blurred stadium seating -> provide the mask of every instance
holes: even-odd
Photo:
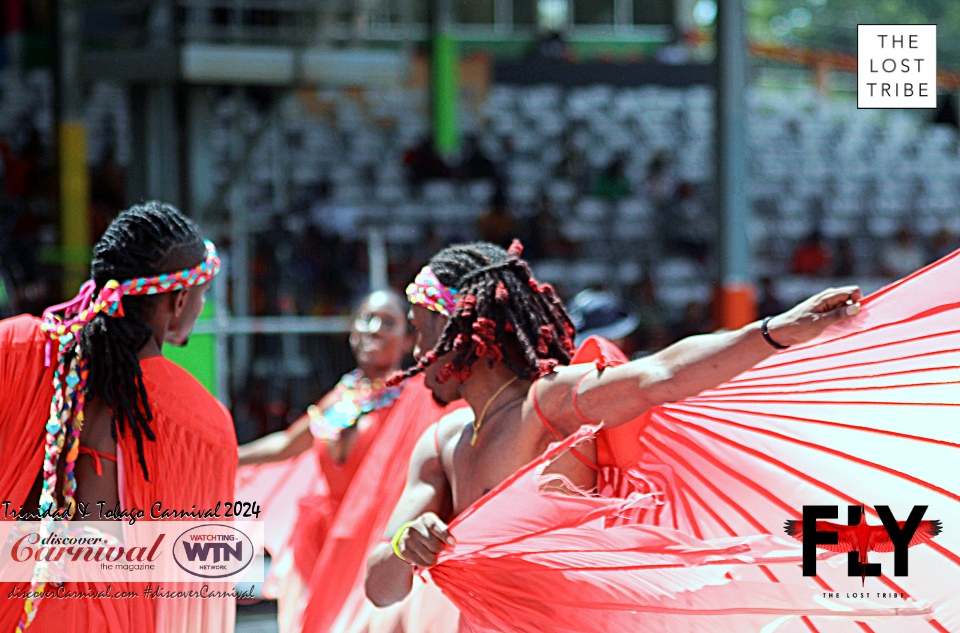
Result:
[[[665,149],[673,158],[676,179],[693,186],[696,208],[686,220],[693,225],[712,222],[707,212],[712,178],[712,92],[704,87],[615,89],[605,86],[565,89],[554,86],[520,87],[494,86],[479,117],[465,122],[465,133],[476,134],[485,153],[503,169],[510,212],[520,220],[534,216],[541,193],[549,200],[566,236],[580,245],[575,262],[542,262],[540,275],[572,293],[592,283],[635,283],[644,268],[629,264],[645,261],[673,288],[664,299],[675,313],[691,295],[702,290],[709,273],[691,260],[662,259],[672,255],[659,240],[646,176],[649,160]],[[809,94],[754,93],[750,94],[751,192],[756,219],[749,228],[760,271],[776,277],[780,296],[790,302],[824,283],[792,278],[787,267],[794,245],[818,227],[830,241],[848,237],[853,243],[858,280],[868,287],[878,287],[876,255],[903,223],[928,239],[943,228],[960,233],[956,202],[960,180],[957,132],[951,127],[930,125],[901,112],[859,110]],[[330,193],[307,203],[353,209],[357,222],[372,221],[388,224],[391,243],[414,244],[431,229],[468,240],[476,237],[475,220],[486,211],[493,183],[434,180],[416,192],[404,179],[403,155],[429,130],[423,92],[400,90],[371,90],[363,92],[325,91],[310,97],[326,105],[319,115],[301,106],[288,108],[284,128],[296,168],[293,179],[296,186]],[[625,154],[632,195],[614,202],[591,196],[588,187],[557,175],[570,147],[584,156],[589,172],[596,173],[615,156]],[[234,113],[225,97],[214,139],[225,135],[234,118],[256,116],[253,106]],[[255,156],[254,178],[270,183],[270,154],[266,151]],[[341,223],[342,238],[354,239],[355,223]],[[228,149],[220,147],[224,170],[230,159]],[[611,263],[626,270],[611,276]],[[267,205],[263,214],[282,212]]]
[[[594,284],[629,285],[647,271],[656,278],[670,313],[676,316],[690,299],[708,292],[709,263],[684,258],[662,243],[646,171],[653,156],[666,150],[674,177],[693,192],[678,220],[709,233],[713,148],[713,92],[708,88],[634,88],[495,85],[478,113],[464,107],[463,133],[476,136],[483,151],[503,172],[510,213],[522,222],[535,216],[541,196],[546,197],[565,237],[579,245],[574,261],[542,261],[537,268],[542,278],[558,283],[567,294]],[[819,227],[828,240],[851,239],[858,281],[868,288],[879,286],[877,253],[904,223],[925,239],[944,229],[960,234],[958,136],[954,127],[928,124],[902,111],[857,110],[844,101],[830,101],[813,93],[756,91],[750,94],[749,136],[752,153],[750,198],[756,215],[749,231],[759,270],[776,278],[777,294],[787,303],[824,284],[789,275],[790,253],[801,239]],[[278,151],[289,156],[291,197],[304,221],[285,221],[301,237],[312,223],[346,241],[357,240],[359,227],[371,222],[385,225],[392,254],[425,259],[427,252],[415,252],[429,233],[443,240],[476,238],[476,220],[486,211],[495,186],[491,181],[431,180],[418,190],[406,182],[403,155],[428,133],[427,98],[421,90],[373,89],[306,91],[284,105],[276,141],[259,143],[249,163],[248,205],[254,229],[266,230],[272,217],[286,212],[272,193]],[[0,127],[9,137],[33,125],[50,148],[50,78],[40,71],[21,79],[11,74],[0,75]],[[95,164],[108,145],[114,145],[121,165],[129,161],[129,116],[123,90],[101,82],[94,87],[87,106],[90,162]],[[237,158],[230,134],[235,125],[256,130],[264,113],[254,101],[225,94],[216,98],[214,126],[209,132],[216,184],[225,183]],[[572,151],[584,158],[586,174],[596,174],[615,157],[624,155],[631,194],[626,199],[608,200],[591,195],[589,184],[566,178],[561,165]]]

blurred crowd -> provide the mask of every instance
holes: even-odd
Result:
[[[426,225],[425,239],[406,249],[393,250],[388,275],[392,286],[400,291],[430,256],[447,244],[474,236],[506,247],[516,237],[525,244],[524,256],[535,263],[540,260],[576,258],[582,244],[565,236],[547,193],[540,194],[534,213],[521,215],[513,213],[504,190],[510,175],[484,153],[475,138],[466,140],[460,162],[446,161],[428,139],[410,148],[405,157],[409,188],[414,189],[437,179],[465,180],[488,179],[494,186],[488,209],[470,230]],[[368,259],[364,239],[346,240],[331,216],[322,222],[310,224],[298,239],[280,219],[257,242],[255,312],[263,314],[300,313],[329,314],[345,311],[353,298],[367,290]],[[929,239],[919,239],[906,223],[868,260],[854,254],[851,238],[827,239],[820,230],[797,242],[784,274],[825,280],[844,279],[854,281],[863,276],[897,279],[960,247],[958,237],[945,228]],[[628,314],[637,321],[630,333],[619,338],[627,351],[634,354],[655,350],[686,336],[713,331],[717,327],[709,295],[689,302],[679,315],[671,312],[660,299],[653,275],[647,267],[638,282],[623,287],[611,284],[589,290],[599,292],[614,312]],[[709,227],[698,226],[684,206],[698,195],[693,185],[672,177],[667,153],[659,153],[648,164],[643,195],[649,196],[664,258],[685,257],[698,264],[707,276],[711,251]],[[611,199],[635,195],[619,158],[594,174],[587,173],[572,156],[562,167],[580,175],[577,195]],[[759,279],[757,299],[760,316],[773,315],[789,306],[777,294],[775,280],[768,276]],[[296,244],[289,255],[296,266],[290,284],[284,282],[284,244]],[[327,207],[321,214],[337,214],[336,207]],[[572,293],[564,298],[573,302]]]
[[[893,279],[900,278],[956,250],[960,245],[960,239],[945,226],[928,239],[919,239],[909,224],[904,223],[896,232],[877,252],[872,262],[859,263],[849,238],[842,238],[832,241],[825,238],[821,231],[815,231],[798,244],[791,257],[790,273],[822,278],[851,278],[859,275],[874,274]]]
[[[61,298],[61,265],[69,255],[60,249],[56,159],[50,137],[41,133],[29,117],[24,117],[14,131],[0,137],[0,317],[23,312],[39,314],[43,309]],[[98,240],[115,215],[127,206],[125,170],[117,164],[114,148],[108,146],[101,157],[90,168],[90,228],[92,241]]]
[[[638,198],[650,209],[649,224],[657,246],[653,256],[645,254],[635,279],[591,286],[637,320],[635,329],[621,341],[632,354],[657,349],[687,335],[710,331],[715,327],[709,292],[678,305],[664,305],[654,268],[661,260],[682,259],[694,265],[701,280],[709,280],[713,266],[713,220],[708,212],[710,191],[680,177],[669,151],[655,152],[638,178],[623,154],[614,155],[608,163],[593,167],[573,142],[564,142],[563,156],[552,177],[573,184],[572,203],[589,198],[609,203]],[[357,218],[357,209],[336,199],[328,183],[322,183],[251,236],[250,310],[253,315],[326,315],[347,313],[368,289],[370,272],[366,236]],[[387,233],[389,284],[400,291],[432,254],[448,244],[477,238],[506,246],[516,237],[525,244],[524,256],[535,264],[544,261],[572,262],[591,255],[582,240],[564,230],[564,217],[544,188],[529,208],[512,206],[508,193],[513,178],[505,162],[511,155],[509,138],[503,160],[491,158],[477,137],[469,136],[456,156],[443,155],[428,136],[420,139],[404,152],[405,186],[413,197],[431,183],[447,181],[461,188],[479,180],[490,185],[486,211],[469,223],[425,221],[420,239],[394,244]],[[64,256],[57,248],[59,241],[53,148],[36,127],[28,121],[0,140],[0,313],[37,312],[60,298],[59,265]],[[775,314],[791,301],[777,294],[780,276],[855,282],[862,277],[899,278],[958,248],[960,241],[946,226],[933,235],[920,235],[906,222],[883,243],[870,242],[868,252],[856,247],[856,237],[835,237],[819,229],[794,244],[788,261],[759,280],[757,301],[761,315]],[[90,168],[91,234],[95,240],[127,202],[126,172],[118,163],[114,143],[105,143]],[[568,302],[583,286],[557,286]],[[229,253],[229,241],[221,245]]]
[[[26,125],[0,139],[0,220],[0,317],[22,312],[38,313],[59,295],[53,287],[59,273],[52,255],[58,240],[55,198],[56,176],[51,149],[36,128]]]
[[[411,143],[402,157],[404,193],[423,207],[431,198],[423,193],[440,182],[461,193],[480,183],[489,194],[468,219],[456,216],[393,220],[392,209],[384,229],[390,285],[400,292],[432,255],[450,243],[482,239],[505,246],[518,237],[537,276],[554,282],[581,330],[612,339],[632,357],[650,353],[686,336],[714,331],[718,326],[710,282],[715,271],[710,189],[681,177],[670,151],[659,151],[638,166],[616,153],[607,163],[595,164],[566,136],[561,159],[549,176],[571,186],[565,203],[547,188],[535,190],[528,204],[517,204],[510,195],[520,180],[508,165],[514,153],[509,137],[496,160],[476,137],[465,137],[456,156],[443,155],[428,137]],[[249,313],[253,315],[341,315],[349,313],[370,287],[370,262],[364,214],[371,201],[359,204],[337,197],[334,184],[324,179],[290,195],[288,208],[257,220],[249,241]],[[23,312],[38,314],[46,307],[65,298],[62,283],[55,155],[50,137],[26,119],[0,140],[0,317]],[[784,284],[797,279],[826,284],[901,277],[959,247],[957,236],[945,228],[931,235],[906,222],[887,239],[859,235],[840,237],[820,229],[800,239],[781,238],[781,254],[766,255],[776,265],[761,267],[766,276],[758,280],[758,308],[761,316],[776,314],[797,299]],[[290,414],[303,408],[318,386],[337,378],[351,359],[343,337],[303,336],[292,346],[285,336],[256,336],[251,339],[248,375],[237,377],[233,389],[235,416],[260,421],[257,434],[284,427]],[[582,224],[579,203],[640,204],[648,248],[622,253],[605,252],[596,237],[569,231],[571,221]],[[129,204],[126,169],[118,161],[114,142],[102,142],[90,159],[91,238],[97,239],[115,215]],[[636,272],[629,279],[602,272],[602,283],[577,278],[577,268],[598,264],[604,268],[633,264]],[[623,229],[600,215],[591,221],[609,235]],[[662,267],[682,262],[683,279],[663,277]],[[233,244],[221,234],[217,246],[229,258]],[[419,223],[414,239],[409,232],[411,221]],[[771,222],[760,213],[753,222]],[[261,211],[250,207],[251,218]]]

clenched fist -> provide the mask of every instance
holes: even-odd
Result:
[[[430,567],[436,564],[438,555],[446,545],[454,545],[455,541],[448,531],[447,526],[436,514],[429,512],[420,516],[407,527],[399,538],[398,547],[403,559],[420,567]]]
[[[856,315],[860,309],[861,290],[856,285],[837,288],[829,288],[774,317],[768,322],[768,330],[772,339],[781,345],[790,346],[806,342],[815,338],[829,326]]]

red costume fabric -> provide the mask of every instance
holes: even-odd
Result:
[[[583,438],[571,437],[490,492],[450,524],[458,545],[446,549],[429,575],[462,612],[461,627],[467,631],[669,630],[674,631],[810,631],[940,632],[960,630],[960,615],[955,588],[960,584],[960,531],[948,527],[960,524],[960,478],[956,475],[960,430],[956,420],[960,396],[960,258],[960,251],[864,299],[858,316],[830,328],[814,341],[781,352],[723,385],[677,403],[655,408],[631,424],[598,433],[599,497],[543,492],[541,470],[555,454]],[[848,577],[847,556],[834,554],[819,562],[816,577],[802,577],[799,544],[784,535],[783,521],[802,518],[803,505],[839,505],[838,523],[846,522],[846,505],[865,505],[869,523],[880,525],[874,505],[888,505],[898,520],[904,520],[915,505],[928,505],[924,519],[940,519],[945,529],[935,539],[909,550],[909,575],[893,576],[893,554],[869,554],[883,569],[880,578]],[[626,361],[614,346],[597,339],[586,342],[576,361],[596,361],[598,368]],[[905,592],[912,600],[888,597]]]
[[[238,498],[261,503],[268,537],[265,544],[277,568],[268,589],[300,604],[292,621],[281,614],[281,630],[299,631],[360,630],[378,613],[362,593],[367,553],[378,543],[405,484],[410,457],[420,435],[446,412],[434,403],[421,375],[406,381],[401,395],[392,406],[368,414],[369,422],[360,428],[358,438],[343,466],[335,464],[326,449],[326,443],[315,439],[314,450],[288,462],[240,468]],[[293,597],[286,589],[291,583],[301,595]]]
[[[140,361],[153,419],[151,426],[158,440],[144,442],[144,451],[151,481],[145,481],[131,432],[118,439],[119,489],[122,509],[142,509],[149,519],[150,508],[159,501],[166,510],[213,508],[219,502],[233,500],[237,455],[237,443],[230,413],[182,368],[160,356]],[[46,336],[40,331],[38,318],[23,316],[0,321],[0,451],[5,465],[0,471],[0,501],[10,501],[11,511],[20,509],[40,471],[44,449],[44,427],[51,406],[53,367],[44,367]],[[232,629],[236,615],[233,599],[83,599],[42,599],[30,631],[167,632],[220,632]],[[0,602],[0,629],[13,631],[23,612],[23,599],[5,599]],[[13,583],[0,583],[5,598],[13,587]],[[138,589],[139,585],[114,586],[113,590]],[[85,589],[76,583],[64,583],[68,589]]]

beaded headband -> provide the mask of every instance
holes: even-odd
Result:
[[[121,283],[115,280],[108,280],[94,301],[92,297],[97,284],[92,279],[83,284],[79,293],[73,300],[47,308],[44,312],[41,327],[51,339],[69,343],[73,335],[93,320],[98,313],[103,312],[112,317],[120,317],[124,315],[121,300],[124,295],[150,295],[181,290],[185,288],[205,283],[214,277],[220,270],[220,260],[213,242],[205,240],[206,256],[204,261],[196,267],[173,273],[133,279]],[[64,312],[63,319],[55,313]]]
[[[45,451],[40,507],[41,518],[70,518],[74,515],[76,486],[74,469],[79,450],[79,438],[84,420],[84,409],[90,360],[83,354],[78,333],[100,313],[116,318],[124,317],[122,302],[123,295],[151,295],[176,291],[206,283],[220,271],[221,262],[213,242],[205,240],[206,258],[199,266],[172,273],[123,281],[109,280],[94,299],[96,284],[92,279],[86,282],[73,300],[47,308],[43,313],[41,328],[48,336],[44,365],[50,366],[50,349],[53,342],[58,342],[57,363],[53,377],[54,394],[50,405],[50,416],[46,424]],[[63,487],[64,508],[61,513],[55,494],[57,483],[57,465],[65,443],[68,445],[64,472],[65,480]],[[24,612],[16,631],[22,633],[34,619],[39,601],[39,597],[25,601]],[[35,569],[31,596],[42,596],[47,562],[39,562]],[[41,522],[41,536],[46,536],[46,520]],[[75,348],[76,352],[68,361],[68,353]]]
[[[439,313],[447,317],[452,317],[456,306],[456,297],[459,291],[455,289],[448,288],[441,283],[429,266],[425,266],[418,274],[413,282],[406,287],[406,296],[411,304],[418,305]]]

